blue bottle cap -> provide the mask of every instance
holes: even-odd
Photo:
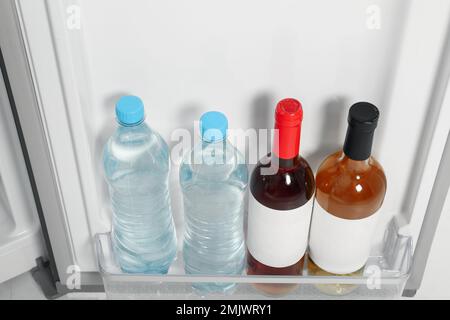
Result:
[[[142,101],[139,97],[130,95],[128,96],[122,96],[118,101],[115,108],[117,120],[122,124],[127,125],[131,125],[140,123],[144,118],[144,106]]]
[[[203,141],[212,142],[220,141],[226,138],[228,126],[228,121],[226,117],[223,113],[215,111],[211,111],[203,114],[200,119],[200,130]]]

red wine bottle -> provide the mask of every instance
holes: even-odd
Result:
[[[251,175],[249,201],[247,244],[248,254],[248,263],[247,274],[252,275],[300,275],[303,269],[304,255],[307,248],[308,234],[315,188],[314,175],[307,161],[299,155],[301,125],[303,114],[301,103],[294,99],[289,98],[280,101],[276,107],[275,118],[275,131],[272,152],[259,161]],[[255,285],[265,292],[271,294],[280,294],[290,290],[296,286],[277,284]]]

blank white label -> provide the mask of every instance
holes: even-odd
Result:
[[[368,217],[361,219],[345,219],[337,217],[329,213],[321,207],[317,201],[315,201],[311,225],[309,244],[309,253],[311,258],[320,268],[331,273],[340,274],[345,274],[355,272],[364,266],[370,254],[372,239],[376,227],[379,214],[375,213]]]
[[[250,191],[249,200],[247,246],[250,253],[256,260],[268,266],[280,268],[290,266],[299,261],[305,253],[307,247],[309,227],[311,216],[313,197],[301,207],[290,210],[277,210],[266,207],[256,200]]]

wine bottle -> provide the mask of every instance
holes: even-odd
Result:
[[[251,175],[249,201],[247,242],[248,254],[248,262],[247,275],[301,275],[303,267],[304,257],[307,246],[308,236],[315,185],[313,173],[307,161],[299,155],[301,125],[303,114],[301,103],[294,99],[289,98],[280,101],[277,105],[275,115],[275,131],[272,152],[258,162]],[[280,294],[288,291],[296,286],[283,284],[265,284],[256,286],[268,294]]]
[[[316,194],[310,232],[309,247],[309,256],[311,265],[308,269],[310,273],[324,275],[323,270],[329,274],[344,275],[361,272],[369,256],[373,237],[379,216],[379,209],[383,202],[386,190],[386,178],[382,167],[371,155],[373,139],[379,116],[379,111],[374,105],[366,102],[359,102],[350,107],[348,118],[348,127],[343,149],[330,155],[322,162],[316,175]]]

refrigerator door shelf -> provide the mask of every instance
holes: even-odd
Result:
[[[267,297],[255,289],[252,284],[259,283],[286,284],[299,284],[294,291],[279,297],[283,299],[390,299],[399,297],[409,276],[409,272],[412,259],[412,240],[410,236],[400,235],[394,219],[387,227],[381,251],[374,248],[361,276],[318,276],[308,275],[307,262],[302,276],[240,276],[184,275],[181,251],[167,275],[126,274],[121,271],[114,258],[110,237],[110,233],[96,234],[96,250],[100,272],[102,276],[106,294],[109,299],[219,299],[223,298],[240,300],[247,299],[255,299],[274,298],[273,296]],[[204,296],[193,289],[192,284],[198,282],[232,282],[237,284],[235,291],[228,293],[210,293]]]

